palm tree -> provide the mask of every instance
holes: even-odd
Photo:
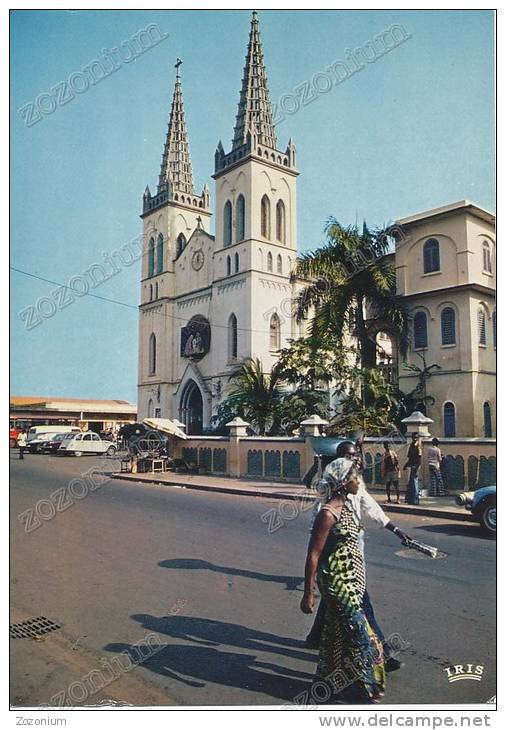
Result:
[[[281,387],[280,370],[275,364],[269,375],[263,372],[262,364],[259,358],[248,358],[241,363],[236,371],[231,375],[232,383],[227,399],[227,405],[231,410],[245,418],[262,437],[267,431],[278,432],[282,415],[281,411],[283,391]]]
[[[321,337],[330,333],[341,343],[347,334],[354,336],[358,344],[358,359],[361,367],[375,366],[375,342],[369,334],[368,320],[372,319],[386,322],[397,339],[402,353],[407,350],[407,331],[408,315],[395,296],[396,280],[395,267],[388,258],[391,240],[387,229],[369,230],[364,222],[362,232],[355,226],[344,227],[334,218],[330,218],[325,228],[327,240],[324,246],[312,252],[302,254],[298,259],[293,278],[304,279],[309,282],[296,298],[296,317],[299,322],[312,308],[315,312],[311,324],[313,337]]]

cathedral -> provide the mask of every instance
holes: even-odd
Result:
[[[195,193],[184,110],[180,69],[181,61],[177,60],[174,93],[156,193],[152,195],[148,186],[144,192],[142,217],[145,250],[141,284],[138,407],[139,419],[149,416],[180,419],[189,434],[202,433],[225,396],[231,373],[238,362],[248,357],[259,357],[265,371],[269,372],[281,348],[303,331],[291,315],[291,304],[297,285],[290,282],[290,273],[296,258],[296,150],[291,138],[284,150],[279,149],[273,122],[257,14],[253,12],[232,145],[228,152],[219,141],[214,158],[215,204],[215,235],[210,234],[210,192],[206,184],[200,194]]]
[[[296,323],[291,304],[304,282],[290,281],[297,254],[296,205],[296,149],[290,138],[284,151],[279,149],[272,115],[257,14],[253,13],[231,150],[226,151],[219,141],[214,158],[215,204],[215,235],[210,234],[210,192],[206,184],[200,194],[195,193],[183,103],[179,58],[176,64],[175,87],[156,194],[144,190],[142,215],[145,252],[142,265],[139,340],[138,420],[149,416],[178,419],[185,425],[188,434],[201,434],[225,397],[235,365],[247,357],[260,358],[265,373],[271,370],[281,349],[306,332],[306,322]],[[433,421],[433,433],[447,438],[495,436],[496,413],[495,215],[469,201],[463,200],[397,220],[395,251],[390,254],[396,269],[397,291],[411,314],[411,348],[402,362],[388,322],[371,322],[370,336],[376,338],[376,366],[406,393],[417,393],[422,399],[419,405]]]

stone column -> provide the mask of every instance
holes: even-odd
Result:
[[[328,421],[323,419],[317,414],[314,414],[300,423],[301,433],[305,436],[321,436],[320,426],[321,427],[330,425]]]
[[[241,477],[241,440],[247,437],[247,428],[249,424],[239,417],[235,417],[234,419],[226,424],[230,433],[229,438],[228,461],[228,470],[229,476],[236,477]]]

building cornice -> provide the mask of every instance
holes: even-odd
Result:
[[[407,300],[417,298],[426,298],[438,294],[462,291],[469,289],[475,290],[481,293],[488,294],[495,297],[496,289],[492,287],[487,287],[481,284],[475,283],[469,283],[444,287],[422,291],[410,294],[401,294],[397,296],[401,300]]]
[[[272,161],[267,158],[261,157],[253,153],[248,154],[216,172],[211,176],[214,180],[218,180],[219,178],[247,162],[256,162],[276,170],[282,171],[296,178],[300,173],[295,169]],[[274,151],[280,154],[286,154],[276,150]]]

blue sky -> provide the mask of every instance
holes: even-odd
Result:
[[[227,152],[230,148],[249,30],[249,11],[16,11],[11,14],[11,266],[64,284],[140,234],[141,197],[146,184],[156,187],[174,80],[174,60],[181,56],[183,89],[195,183],[198,193],[207,180],[214,198],[213,168],[215,147],[220,138]],[[380,225],[412,213],[466,198],[494,211],[493,15],[491,11],[265,11],[259,13],[271,98],[273,103],[330,66],[392,25],[401,23],[411,37],[278,124],[278,144],[283,150],[291,135],[298,149],[298,247],[300,251],[320,245],[324,223],[331,214],[346,224],[363,220]],[[13,272],[11,276],[11,365],[13,394],[136,399],[137,365],[137,312],[140,262],[136,262],[94,290],[95,294],[130,304],[131,308],[83,296],[28,331],[18,314],[44,297],[42,311],[48,312],[56,286]],[[39,97],[43,106],[52,102],[42,95],[138,31],[154,22],[167,38],[28,127],[18,110]]]

